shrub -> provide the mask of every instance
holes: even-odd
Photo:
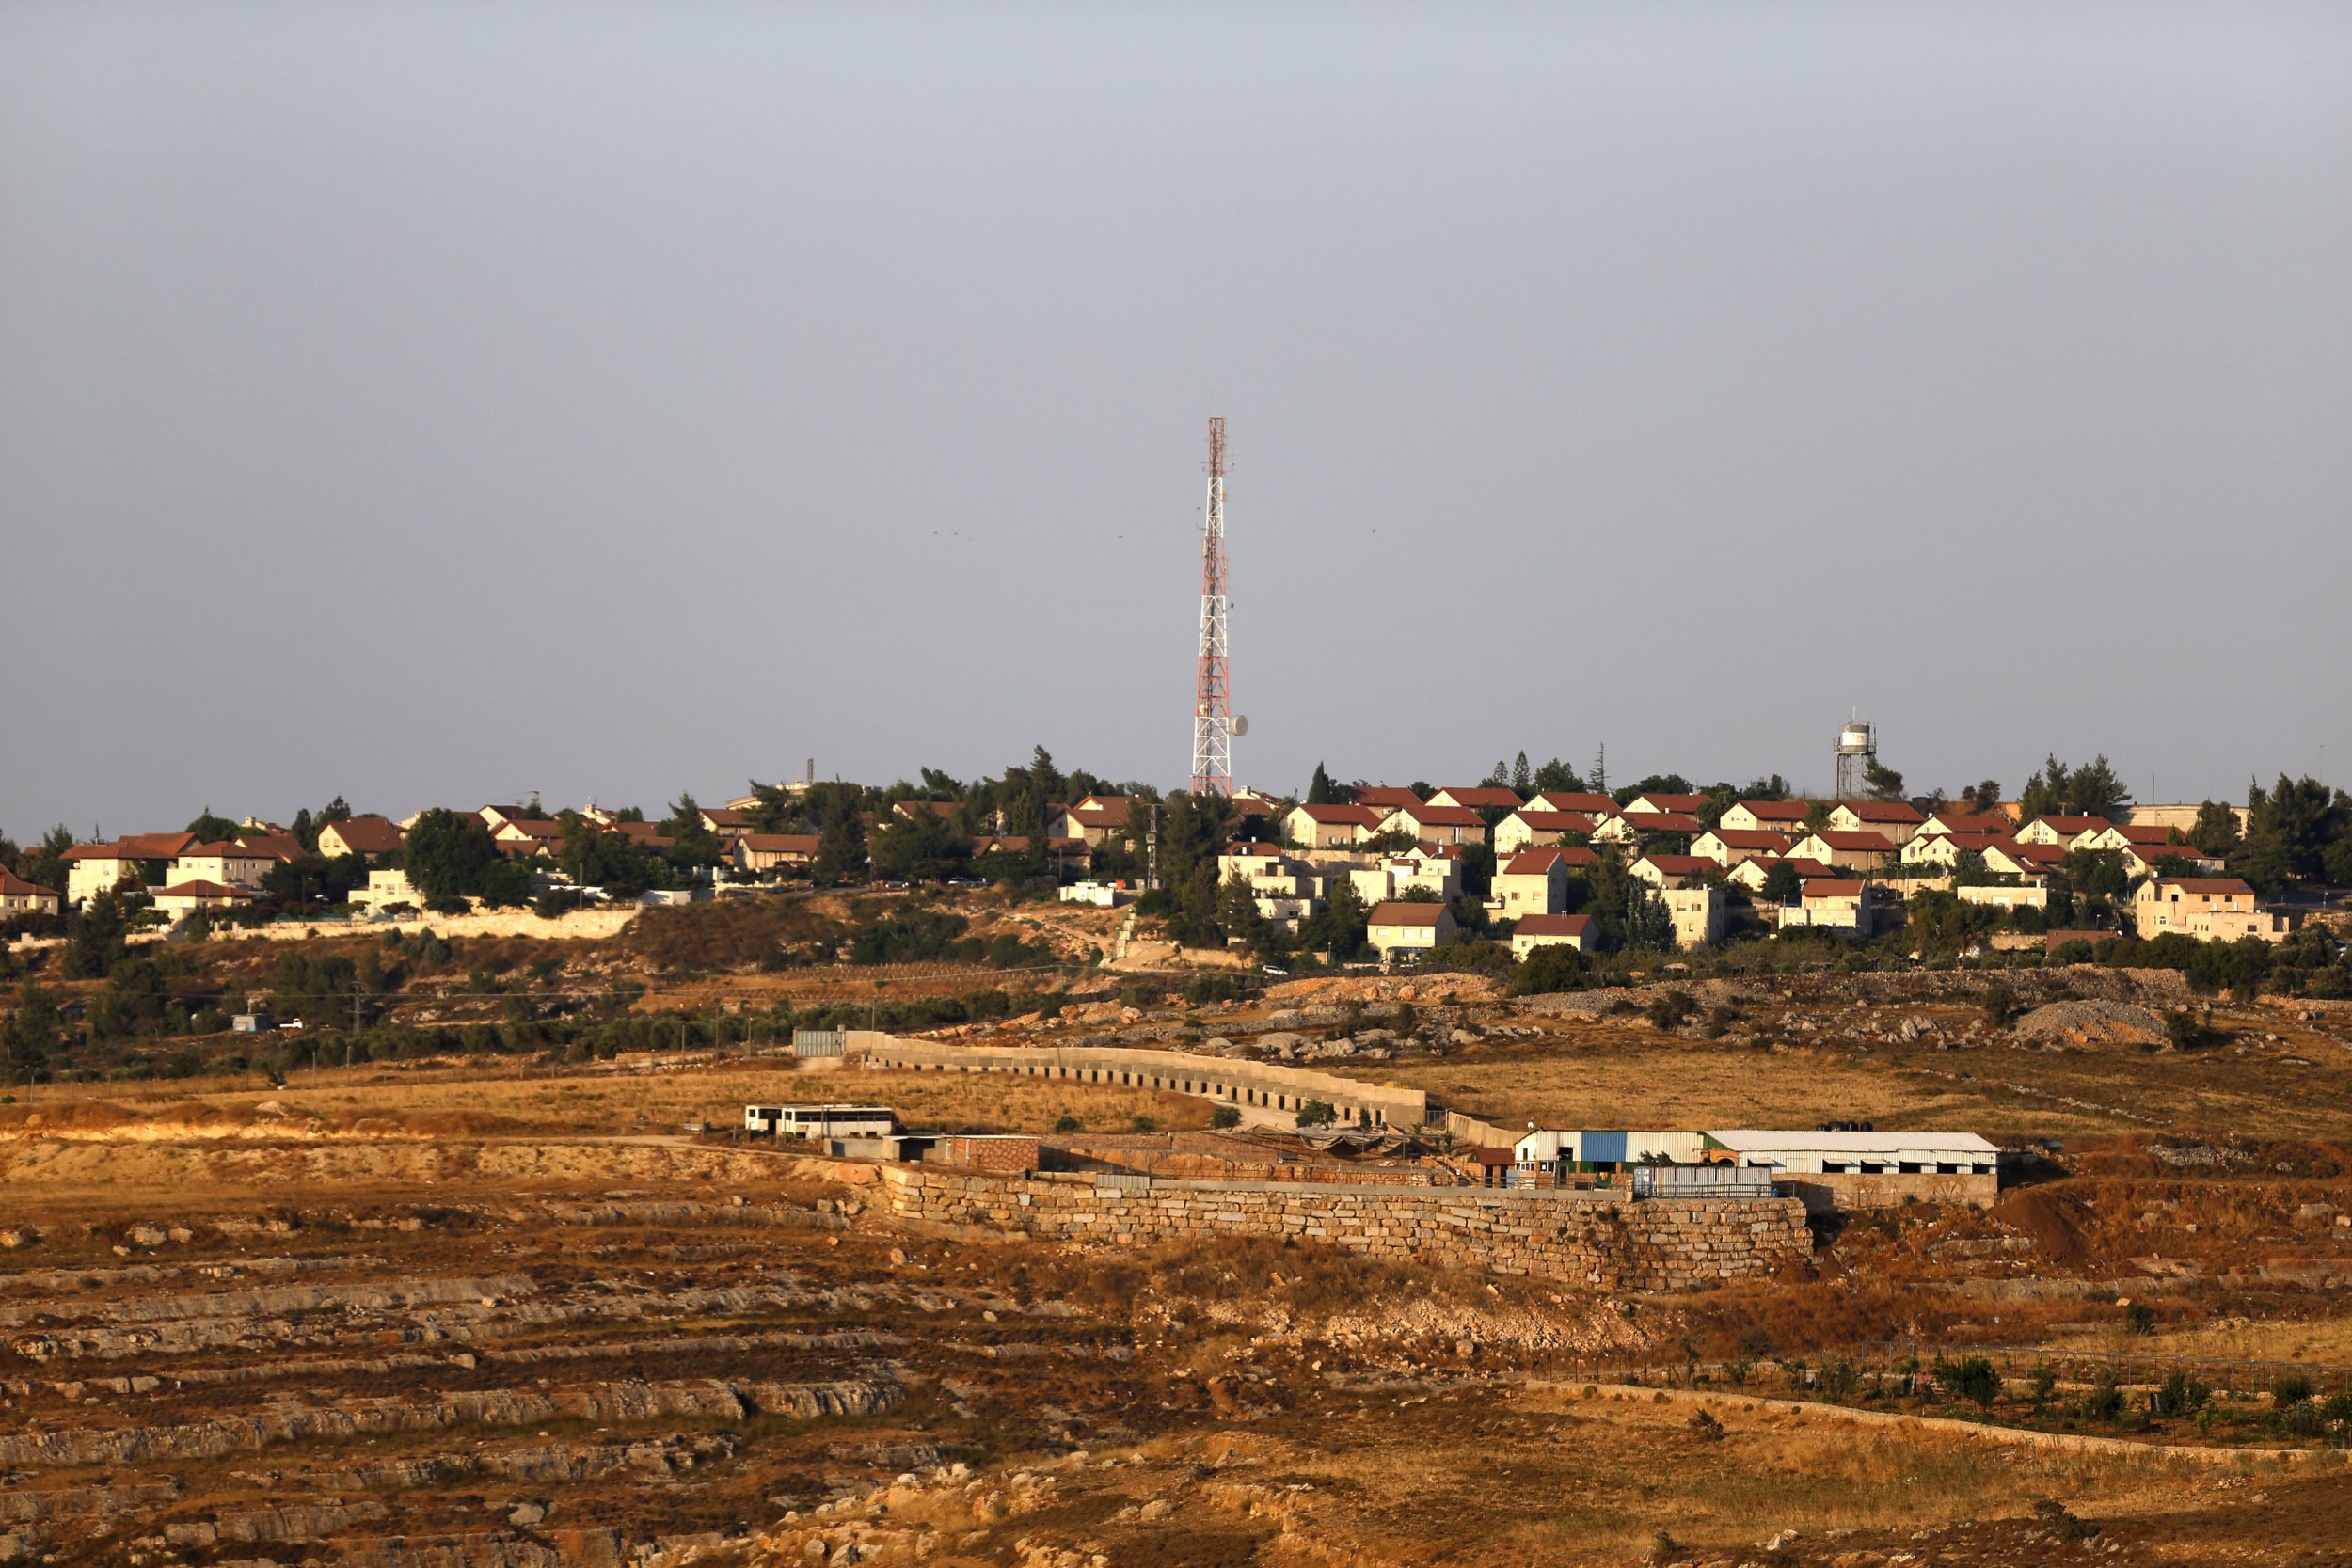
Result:
[[[2185,1370],[2175,1370],[2164,1381],[2152,1397],[2154,1413],[2162,1417],[2172,1418],[2192,1415],[2205,1406],[2213,1394],[2210,1386],[2190,1378]]]
[[[1147,1115],[1137,1115],[1131,1119],[1131,1131],[1136,1133],[1152,1133],[1158,1132],[1158,1124],[1154,1118]]]
[[[1696,1012],[1696,1003],[1688,992],[1677,989],[1670,989],[1652,1001],[1645,1012],[1646,1021],[1655,1027],[1663,1030],[1678,1027]]]
[[[2136,1335],[2152,1335],[2157,1325],[2157,1315],[2153,1307],[2146,1303],[2133,1302],[2125,1307],[2124,1322],[2127,1331]]]
[[[2098,1383],[2085,1397],[2082,1407],[2084,1416],[2092,1420],[2112,1421],[2120,1417],[2123,1404],[2123,1396],[2112,1372],[2103,1372]]]
[[[1242,1119],[1238,1107],[1229,1104],[1219,1104],[1213,1109],[1210,1116],[1210,1126],[1214,1129],[1223,1130],[1237,1127]]]
[[[1954,1360],[1938,1359],[1932,1368],[1937,1382],[1949,1392],[1989,1409],[2002,1392],[2002,1379],[1990,1359],[1982,1356],[1971,1356]]]
[[[1057,1133],[1070,1133],[1081,1132],[1084,1128],[1083,1122],[1073,1115],[1065,1114],[1058,1117],[1052,1130]]]
[[[1698,1438],[1704,1441],[1721,1441],[1726,1433],[1719,1419],[1710,1412],[1701,1408],[1689,1419],[1688,1426]]]
[[[2037,1366],[2030,1374],[2028,1382],[2030,1398],[2037,1407],[2045,1402],[2054,1391],[2058,1381],[2055,1370],[2046,1364]]]
[[[1296,1113],[1295,1125],[1302,1128],[1330,1125],[1337,1121],[1337,1110],[1330,1102],[1311,1099],[1303,1102]]]
[[[2271,1396],[2275,1406],[2282,1410],[2310,1401],[2315,1392],[2311,1377],[2301,1373],[2289,1373],[2280,1377],[2272,1384]]]
[[[2017,1014],[2017,1003],[2014,995],[2007,987],[1996,984],[1987,987],[1980,995],[1979,1002],[1983,1021],[1990,1026],[1996,1029],[2007,1029]]]

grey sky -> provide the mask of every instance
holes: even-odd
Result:
[[[1296,789],[1319,756],[1343,777],[1467,781],[1517,748],[1645,770],[1826,782],[1835,727],[1858,704],[1915,786],[2021,780],[2044,751],[2108,753],[2142,793],[2238,795],[2249,772],[2352,770],[2345,594],[2352,559],[2352,7],[1823,7],[124,6],[76,0],[0,9],[0,829],[175,826],[200,806],[283,815],[341,791],[363,808],[735,794],[748,776],[992,771],[1043,741],[1065,765],[1180,784],[1186,766],[1203,420],[1230,417],[1239,775]]]

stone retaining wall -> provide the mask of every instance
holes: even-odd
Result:
[[[1127,1179],[1117,1185],[1082,1175],[1050,1175],[1024,1180],[895,1164],[881,1170],[886,1210],[902,1222],[962,1232],[993,1230],[1124,1244],[1218,1235],[1291,1239],[1331,1245],[1387,1260],[1543,1277],[1597,1289],[1662,1291],[1769,1275],[1812,1250],[1804,1208],[1795,1198],[1629,1202],[1604,1195]]]
[[[1308,1069],[1176,1052],[1108,1047],[1007,1047],[954,1045],[853,1031],[847,1047],[869,1067],[918,1071],[995,1072],[1198,1094],[1232,1102],[1295,1112],[1311,1099],[1332,1104],[1344,1121],[1402,1131],[1421,1126],[1429,1115],[1425,1092]]]

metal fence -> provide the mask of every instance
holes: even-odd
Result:
[[[795,1029],[792,1039],[792,1053],[799,1058],[838,1057],[844,1053],[846,1043],[846,1030],[827,1030]]]

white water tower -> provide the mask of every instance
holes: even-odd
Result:
[[[1836,751],[1836,798],[1842,800],[1861,799],[1867,792],[1866,771],[1876,756],[1875,728],[1871,722],[1851,718],[1849,723],[1841,729]]]

